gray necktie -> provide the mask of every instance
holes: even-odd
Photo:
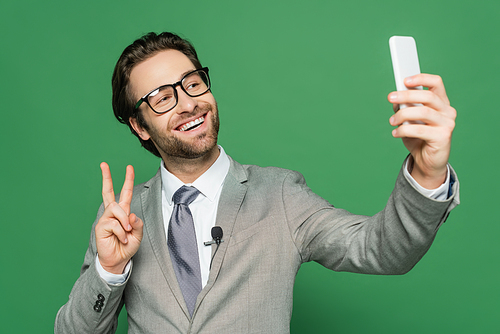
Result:
[[[201,281],[201,272],[200,268],[199,257],[193,218],[188,205],[195,200],[200,191],[193,187],[183,186],[173,194],[174,207],[168,229],[168,246],[175,273],[190,314],[192,316],[196,302],[197,297],[202,288]]]

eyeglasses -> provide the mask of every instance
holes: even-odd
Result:
[[[147,103],[154,112],[158,114],[163,114],[173,109],[178,104],[178,96],[176,87],[180,86],[183,91],[190,97],[195,97],[205,94],[210,88],[210,80],[208,74],[208,67],[203,67],[205,68],[198,69],[188,73],[179,81],[173,84],[169,84],[161,86],[144,95],[135,105],[135,109],[136,111],[143,102]]]

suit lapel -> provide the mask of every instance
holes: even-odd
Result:
[[[163,218],[162,209],[162,202],[161,181],[160,170],[150,181],[144,185],[148,189],[141,194],[145,230],[150,242],[153,252],[172,293],[185,314],[189,319],[189,314],[174,271],[167,245]]]
[[[212,287],[218,276],[232,235],[237,215],[239,211],[247,191],[247,184],[246,186],[247,177],[246,172],[242,165],[229,158],[231,163],[230,168],[225,180],[219,201],[215,226],[221,226],[223,233],[223,238],[224,242],[220,244],[217,254],[213,260],[207,284],[198,297],[197,307]],[[214,252],[216,248],[214,244],[212,248]]]

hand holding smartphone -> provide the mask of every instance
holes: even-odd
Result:
[[[410,173],[414,180],[422,187],[428,189],[436,189],[442,186],[446,180],[451,180],[447,177],[449,170],[447,166],[450,152],[452,134],[455,126],[456,110],[451,107],[441,76],[426,74],[419,75],[420,69],[415,42],[412,37],[393,36],[389,41],[394,72],[398,93],[388,95],[388,100],[393,103],[400,104],[401,108],[407,108],[397,112],[389,120],[390,124],[396,127],[392,132],[392,136],[401,139],[413,158],[413,167]],[[404,86],[404,80],[411,76],[419,76],[412,84],[420,84],[420,87],[408,87]],[[409,102],[423,102],[423,108]],[[424,87],[429,89],[425,91],[418,91]]]

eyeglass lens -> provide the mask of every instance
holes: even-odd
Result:
[[[148,95],[148,102],[153,109],[158,112],[164,112],[173,108],[176,104],[176,98],[175,89],[172,85],[168,85],[159,88]],[[183,79],[181,83],[183,89],[189,96],[194,97],[204,94],[209,88],[209,80],[207,75],[204,71],[200,70],[190,74]]]

